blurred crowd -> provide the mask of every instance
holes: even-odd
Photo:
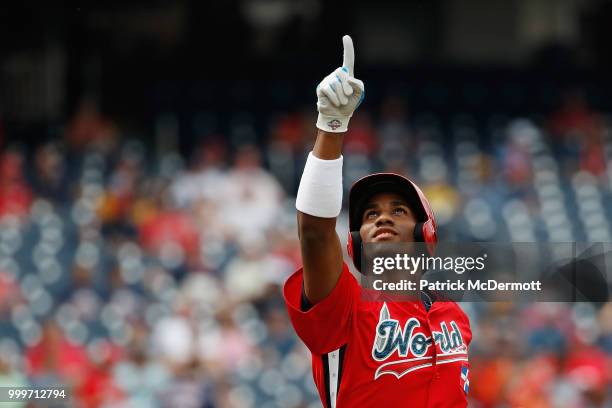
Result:
[[[295,222],[294,197],[305,159],[315,137],[313,114],[298,111],[271,118],[266,134],[258,143],[236,143],[221,133],[204,135],[188,154],[150,144],[148,138],[128,138],[117,123],[99,113],[94,104],[85,104],[64,126],[62,136],[35,146],[7,145],[0,158],[0,385],[65,386],[77,407],[320,407],[310,368],[310,356],[289,324],[281,293],[282,282],[301,264]],[[582,93],[568,92],[558,110],[545,117],[525,119],[494,115],[485,119],[462,115],[442,118],[427,112],[412,114],[401,99],[388,97],[377,112],[360,111],[353,119],[345,143],[345,189],[358,178],[373,171],[395,171],[409,176],[422,185],[435,210],[442,241],[549,242],[611,242],[612,206],[612,123],[604,114],[591,110]],[[541,303],[529,304],[463,304],[472,324],[470,407],[612,407],[612,303],[598,304]],[[346,236],[347,221],[344,213],[337,224],[341,239]],[[259,131],[243,121],[240,127],[242,135]]]

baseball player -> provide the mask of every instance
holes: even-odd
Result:
[[[471,338],[469,320],[456,303],[433,300],[424,294],[421,300],[394,302],[381,291],[369,298],[344,263],[339,238],[335,231],[336,219],[341,210],[342,194],[342,142],[350,117],[364,98],[364,83],[354,77],[354,54],[352,38],[343,36],[344,58],[343,65],[324,78],[317,88],[318,132],[313,151],[309,154],[301,180],[296,201],[303,266],[288,279],[284,287],[284,295],[290,319],[297,333],[312,353],[313,378],[325,408],[382,407],[466,407],[469,382],[468,346]],[[349,198],[349,253],[359,270],[361,242],[425,242],[432,245],[436,242],[436,225],[430,206],[420,189],[408,179],[396,174],[386,173],[369,175],[360,180],[352,187]]]

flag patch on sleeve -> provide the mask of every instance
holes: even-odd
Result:
[[[466,395],[468,394],[469,386],[469,369],[467,364],[462,364],[461,369],[460,384],[462,387]]]

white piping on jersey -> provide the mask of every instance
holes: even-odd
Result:
[[[450,362],[467,361],[465,362],[469,361],[466,355],[465,357],[461,357],[452,359],[448,359],[440,361],[436,361],[436,365],[443,364],[452,363]]]
[[[467,352],[463,350],[458,350],[460,351],[454,351],[443,353],[437,354],[437,357],[451,356],[456,355],[467,355]]]
[[[331,408],[336,408],[336,404],[338,387],[339,363],[339,348],[327,354],[328,356],[328,364],[329,380],[329,384],[330,398]]]

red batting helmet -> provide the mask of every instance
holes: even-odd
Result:
[[[406,199],[415,215],[417,222],[413,233],[415,242],[425,242],[430,252],[437,241],[436,226],[433,212],[425,196],[418,186],[406,177],[392,173],[376,173],[362,178],[353,185],[349,194],[349,233],[347,250],[357,269],[361,271],[361,253],[362,243],[359,231],[362,224],[363,208],[372,196],[379,193],[397,193]]]

